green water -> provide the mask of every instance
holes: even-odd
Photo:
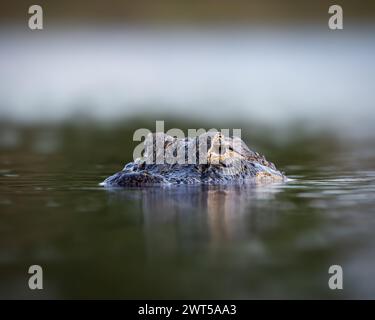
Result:
[[[255,187],[184,187],[107,190],[97,185],[107,176],[119,170],[129,161],[136,143],[132,141],[133,129],[144,126],[153,129],[153,124],[131,121],[107,126],[90,123],[48,126],[2,125],[0,151],[0,298],[333,298],[375,298],[375,197],[375,154],[372,140],[349,141],[334,133],[303,133],[301,128],[292,128],[282,137],[271,128],[243,129],[243,138],[249,146],[263,153],[292,179],[287,183]],[[344,290],[334,292],[328,288],[328,267],[335,264],[341,265],[344,272]],[[29,290],[27,269],[34,264],[42,266],[44,274],[43,290]],[[188,125],[193,128],[214,126],[194,126]]]

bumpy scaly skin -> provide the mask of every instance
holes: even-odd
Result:
[[[111,187],[184,184],[195,184],[214,185],[264,183],[282,181],[286,180],[285,176],[277,170],[274,164],[266,160],[264,156],[250,150],[240,138],[228,138],[217,132],[209,132],[194,138],[177,139],[162,133],[150,135],[145,139],[145,149],[143,157],[139,158],[125,166],[123,170],[105,179],[100,185]],[[197,159],[192,163],[191,158]]]

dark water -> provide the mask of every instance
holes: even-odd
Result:
[[[333,134],[295,134],[280,141],[273,132],[245,132],[244,140],[252,147],[262,152],[292,179],[288,183],[254,187],[184,187],[107,190],[97,186],[105,177],[118,170],[130,159],[134,147],[131,124],[113,128],[87,125],[54,127],[3,126],[1,133],[0,168],[0,297],[7,298],[289,298],[375,298],[375,189],[374,146],[371,140],[350,142]],[[328,288],[328,267],[335,264],[341,265],[344,272],[344,290],[334,292]],[[27,269],[34,264],[42,265],[44,273],[44,290],[29,291]]]

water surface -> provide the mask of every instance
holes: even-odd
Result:
[[[374,226],[375,187],[374,150],[372,142],[350,143],[332,135],[300,135],[283,143],[275,144],[272,134],[248,135],[244,137],[250,146],[262,152],[292,179],[288,183],[251,187],[242,186],[206,187],[133,188],[122,190],[110,190],[97,186],[105,177],[121,168],[125,162],[130,160],[133,146],[130,124],[112,129],[95,126],[70,126],[55,128],[48,126],[9,126],[2,130],[0,161],[0,259],[1,278],[0,296],[4,298],[331,298],[375,298],[375,243]],[[44,272],[44,290],[36,292],[27,289],[28,267],[33,264],[42,265]],[[344,291],[331,291],[328,287],[328,267],[334,264],[340,264],[344,270]]]

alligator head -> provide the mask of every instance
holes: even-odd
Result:
[[[239,137],[229,138],[218,132],[208,132],[194,138],[177,138],[161,133],[150,134],[144,141],[144,152],[142,156],[127,164],[123,170],[109,177],[102,182],[102,186],[116,187],[158,185],[191,184],[217,185],[232,184],[263,183],[284,181],[286,178],[281,172],[277,170],[274,164],[266,160],[265,157],[256,152],[250,150]]]

